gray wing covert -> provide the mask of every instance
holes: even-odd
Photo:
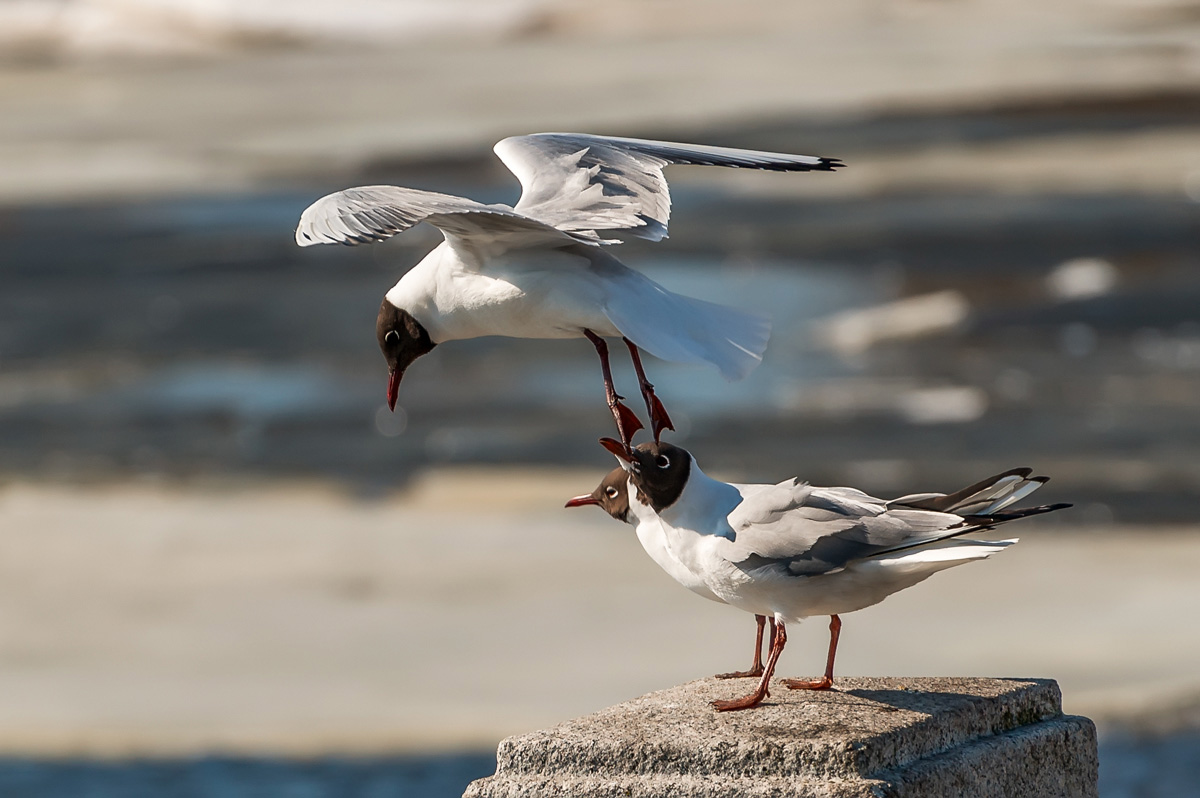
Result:
[[[962,519],[956,515],[905,508],[888,509],[886,502],[850,488],[816,488],[792,481],[749,495],[729,517],[737,539],[730,544],[728,558],[744,570],[774,567],[794,576],[815,575],[835,571],[856,560],[933,541],[946,536],[949,529],[961,526]]]

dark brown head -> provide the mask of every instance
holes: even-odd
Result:
[[[663,442],[651,442],[640,444],[628,453],[618,441],[603,437],[600,444],[628,465],[629,476],[640,495],[644,497],[654,511],[658,513],[675,503],[683,492],[691,472],[693,458],[686,449]]]
[[[629,522],[629,505],[627,484],[630,474],[622,468],[618,467],[609,473],[592,493],[574,497],[566,503],[565,507],[575,507],[591,505],[599,506],[615,519],[624,522]]]
[[[405,371],[413,361],[432,350],[435,345],[425,328],[407,311],[395,306],[385,298],[381,305],[377,320],[377,339],[389,369],[389,379],[387,391],[387,400],[390,409],[394,410],[397,399],[399,386]]]

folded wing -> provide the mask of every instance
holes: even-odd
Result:
[[[1058,504],[1005,512],[999,511],[1045,484],[1047,477],[1029,477],[1030,469],[1013,469],[950,495],[927,494],[886,502],[851,488],[816,488],[793,480],[747,493],[742,504],[728,516],[736,535],[727,558],[747,570],[772,566],[797,577],[834,572],[857,560],[917,548],[1021,518],[1065,508],[1070,505]]]
[[[707,165],[775,171],[829,171],[844,165],[836,159],[677,143],[565,133],[542,133],[507,138],[495,145],[494,151],[522,184],[523,193],[515,209],[562,230],[576,232],[613,231],[617,237],[632,236],[656,241],[666,237],[671,202],[663,168],[672,164]]]
[[[747,570],[771,566],[784,567],[791,575],[813,575],[835,571],[856,560],[945,537],[951,529],[963,526],[963,518],[953,514],[904,508],[888,509],[886,502],[851,488],[817,488],[792,480],[748,496],[728,519],[736,534],[727,557]]]

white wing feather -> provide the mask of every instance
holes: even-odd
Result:
[[[596,236],[561,230],[502,205],[485,205],[466,198],[394,186],[364,186],[333,193],[316,201],[302,213],[295,235],[300,246],[335,243],[351,245],[385,240],[421,222],[428,222],[442,231],[444,235],[479,244],[503,241],[507,249],[519,246],[564,246],[577,243],[598,244]]]
[[[672,164],[706,165],[776,171],[830,171],[843,165],[837,159],[667,142],[566,133],[543,133],[506,138],[495,145],[494,151],[520,182],[524,191],[515,209],[563,230],[578,232],[607,230],[656,241],[666,237],[670,211],[670,196],[662,168]]]

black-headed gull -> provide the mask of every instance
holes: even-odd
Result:
[[[389,368],[387,402],[394,408],[402,375],[414,360],[444,341],[494,335],[523,338],[587,337],[596,348],[602,364],[607,401],[626,446],[641,423],[621,402],[612,382],[605,337],[622,338],[629,348],[656,437],[672,424],[641,367],[639,348],[670,361],[712,364],[729,380],[742,378],[760,362],[769,334],[769,322],[761,316],[674,294],[616,259],[601,247],[630,236],[658,241],[666,236],[671,203],[663,167],[674,164],[711,165],[775,171],[829,171],[843,165],[835,159],[582,134],[545,133],[505,138],[493,150],[522,184],[522,196],[514,206],[482,204],[465,198],[393,186],[356,187],[322,197],[303,212],[295,236],[301,246],[323,243],[359,244],[387,239],[422,221],[436,226],[446,239],[385,294],[377,320],[377,338]]]
[[[577,496],[567,501],[566,507],[599,506],[615,519],[635,526],[637,537],[646,552],[656,564],[680,584],[697,595],[716,602],[726,603],[673,554],[666,544],[665,532],[661,525],[649,521],[638,523],[629,515],[628,474],[623,468],[616,468],[606,476],[592,493]],[[757,627],[752,665],[749,670],[717,674],[716,678],[724,679],[761,676],[763,672],[762,650],[763,631],[768,619],[762,615],[756,615]],[[774,621],[772,617],[771,626],[774,635]]]
[[[713,702],[718,711],[747,709],[767,698],[769,682],[786,641],[786,625],[814,615],[830,615],[830,641],[824,677],[814,680],[783,680],[791,689],[830,689],[841,622],[839,615],[868,607],[947,568],[984,558],[1018,541],[982,541],[961,538],[1005,522],[1068,507],[1063,503],[1006,512],[1005,508],[1041,487],[1048,477],[1031,477],[1029,468],[1012,469],[951,494],[914,494],[887,502],[852,488],[820,488],[792,479],[778,484],[738,485],[718,481],[705,475],[687,450],[665,443],[645,443],[631,450],[608,438],[603,445],[627,465],[629,517],[649,534],[661,534],[672,555],[720,599],[747,612],[775,618],[774,632],[768,659],[756,690],[740,699]]]

